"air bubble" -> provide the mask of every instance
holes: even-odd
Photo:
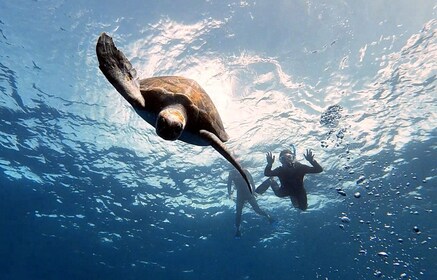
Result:
[[[344,191],[340,189],[341,190],[337,190],[337,193],[343,196],[346,196],[346,193]]]
[[[377,253],[378,255],[379,256],[384,257],[388,257],[388,254],[386,252],[382,251]]]
[[[348,216],[344,216],[340,218],[343,223],[350,223],[350,218],[346,217]]]
[[[365,178],[364,176],[360,176],[356,182],[358,184],[362,184],[360,183],[364,182]]]

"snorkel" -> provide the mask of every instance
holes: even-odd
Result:
[[[291,149],[292,155],[293,153],[296,158],[296,149],[294,145],[295,144],[291,144]]]

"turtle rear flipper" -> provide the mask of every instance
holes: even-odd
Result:
[[[250,193],[252,193],[252,188],[251,186],[248,178],[242,167],[233,156],[232,156],[223,143],[216,135],[206,130],[200,130],[199,133],[202,138],[209,142],[211,146],[230,162],[239,172],[243,178],[246,182],[249,189]]]
[[[134,106],[145,106],[145,101],[139,89],[139,83],[136,75],[136,71],[130,62],[122,52],[117,49],[111,37],[104,33],[102,33],[98,39],[96,46],[96,52],[99,63],[99,68],[108,80],[126,100]]]

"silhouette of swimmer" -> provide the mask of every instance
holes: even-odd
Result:
[[[236,232],[235,236],[240,238],[241,234],[240,228],[242,212],[244,206],[247,201],[256,213],[267,218],[270,223],[274,222],[271,216],[261,209],[258,204],[254,195],[248,190],[246,182],[243,179],[241,175],[234,169],[229,172],[227,184],[227,187],[229,198],[232,198],[233,189],[232,187],[234,184],[236,191],[236,213],[235,222]],[[253,178],[247,169],[242,168],[250,182],[251,186],[255,186]],[[270,186],[272,181],[270,178],[264,182],[260,186],[264,184]]]
[[[279,156],[279,159],[282,165],[273,170],[272,168],[275,158],[270,151],[266,155],[267,165],[264,171],[264,175],[270,177],[278,176],[281,186],[280,186],[273,180],[274,183],[270,184],[261,185],[256,189],[256,193],[263,194],[270,186],[277,197],[290,197],[293,206],[305,212],[308,206],[307,201],[307,195],[303,181],[305,175],[311,173],[319,173],[323,171],[323,169],[315,159],[312,151],[307,149],[304,155],[305,158],[312,166],[302,164],[296,161],[296,150],[292,144],[292,150],[286,149],[282,151]]]

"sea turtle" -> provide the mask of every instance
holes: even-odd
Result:
[[[131,104],[134,109],[146,122],[155,127],[157,134],[163,139],[172,141],[179,140],[198,146],[212,146],[236,168],[245,180],[251,192],[252,190],[249,181],[241,166],[224,145],[229,138],[225,131],[219,114],[211,99],[202,87],[194,80],[178,76],[167,76],[153,77],[139,80],[136,76],[136,71],[130,62],[121,51],[117,49],[111,37],[103,32],[98,39],[96,49],[99,67],[107,79],[126,100]]]

